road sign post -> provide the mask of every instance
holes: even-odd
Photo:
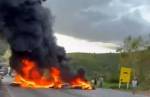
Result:
[[[123,67],[121,67],[120,73],[119,86],[120,89],[122,84],[126,84],[127,86],[127,90],[129,87],[129,86],[131,75],[131,68]]]

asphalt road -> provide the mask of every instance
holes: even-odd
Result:
[[[4,95],[3,87],[4,86],[0,85],[0,97],[3,97]]]
[[[83,90],[67,89],[29,89],[17,87],[13,87],[8,84],[12,81],[11,80],[10,78],[6,78],[2,81],[5,83],[5,88],[7,89],[8,93],[10,96],[11,97],[147,97],[149,96],[138,95],[134,95],[131,93],[116,91],[117,90],[104,89],[88,90]],[[2,96],[0,96],[0,97],[4,97]]]

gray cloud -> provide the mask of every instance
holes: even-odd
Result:
[[[55,17],[56,15],[54,30],[57,32],[75,37],[81,38],[84,39],[91,41],[98,41],[113,42],[117,42],[121,41],[126,37],[130,35],[134,36],[143,35],[149,33],[150,23],[144,20],[142,16],[141,11],[142,8],[147,6],[150,2],[147,2],[150,0],[48,0],[46,4],[52,11],[54,15]]]

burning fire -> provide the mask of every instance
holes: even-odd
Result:
[[[29,88],[63,88],[63,87],[65,84],[66,83],[62,80],[61,75],[61,70],[57,67],[53,67],[49,69],[44,70],[44,72],[40,70],[39,69],[36,64],[36,62],[26,59],[23,59],[22,61],[22,65],[23,65],[21,70],[22,74],[16,74],[15,77],[14,83],[18,84],[22,87]],[[89,89],[92,89],[92,87],[90,83],[88,81],[84,80],[85,79],[80,77],[76,77],[68,83],[71,88]]]
[[[16,74],[15,79],[15,83],[17,83],[21,85],[23,87],[41,88],[51,88],[49,87],[57,88],[61,88],[63,84],[63,82],[61,80],[60,75],[61,77],[60,72],[60,70],[58,68],[54,67],[53,66],[50,70],[49,69],[47,73],[50,73],[51,74],[50,77],[44,76],[37,67],[35,62],[25,59],[22,61],[23,67],[22,65],[22,70],[23,74],[22,75]]]
[[[89,90],[93,89],[91,85],[88,81],[81,79],[83,78],[77,77],[75,79],[71,81],[71,87],[74,88],[88,89]]]

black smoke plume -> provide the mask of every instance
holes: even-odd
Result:
[[[41,72],[47,68],[56,67],[60,68],[61,72],[62,79],[67,82],[71,81],[71,79],[72,79],[79,76],[83,77],[85,74],[83,69],[80,69],[77,73],[77,74],[72,73],[66,62],[68,60],[66,56],[65,50],[63,47],[57,46],[53,32],[52,28],[53,24],[53,17],[48,9],[42,6],[42,3],[46,0],[0,0],[0,35],[4,37],[7,41],[9,44],[11,49],[12,55],[10,58],[10,65],[13,70],[14,70],[18,73],[23,75],[21,68],[23,66],[21,61],[25,58],[26,59],[27,58],[31,60],[34,60],[37,64],[38,69],[40,69],[39,71]]]
[[[0,32],[6,39],[11,47],[12,55],[10,59],[10,64],[13,69],[17,72],[21,73],[19,68],[21,68],[21,60],[26,57],[36,61],[38,63],[37,65],[41,68],[48,68],[52,66],[59,66],[59,68],[65,59],[66,61],[66,56],[64,48],[56,45],[55,38],[53,34],[52,26],[53,22],[53,18],[49,10],[46,8],[42,6],[42,2],[46,0],[0,0]],[[66,66],[61,66],[64,67]]]

